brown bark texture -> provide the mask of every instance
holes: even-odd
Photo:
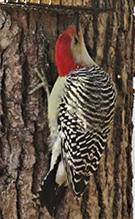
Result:
[[[33,198],[33,194],[37,194],[40,188],[43,179],[48,169],[49,157],[48,139],[49,133],[47,117],[47,95],[42,87],[29,96],[28,92],[40,81],[36,71],[44,71],[51,89],[57,77],[57,71],[54,59],[54,48],[56,40],[59,35],[71,22],[72,16],[69,12],[62,13],[50,11],[36,10],[23,7],[8,7],[5,5],[0,5],[0,219],[50,219],[51,217],[45,207],[42,210]],[[68,189],[65,197],[62,201],[54,219],[132,219],[132,167],[131,163],[132,113],[133,98],[132,81],[135,70],[135,30],[133,14],[133,8],[134,4],[132,0],[116,1],[116,7],[114,11],[101,13],[93,9],[93,13],[81,15],[80,20],[84,35],[85,43],[90,54],[97,64],[102,67],[111,77],[116,84],[117,96],[114,124],[104,153],[97,171],[91,176],[89,185],[79,205],[78,206],[70,190]]]

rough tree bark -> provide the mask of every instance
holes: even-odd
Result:
[[[31,10],[23,8],[7,7],[0,4],[0,111],[1,118],[0,125],[0,219],[36,219],[51,218],[49,214],[45,208],[41,210],[39,206],[33,201],[33,194],[37,194],[43,178],[48,168],[49,154],[47,138],[49,134],[47,119],[47,105],[46,94],[43,87],[31,95],[27,94],[39,81],[37,71],[44,70],[51,88],[57,77],[57,72],[54,61],[54,45],[59,34],[67,27],[71,20],[71,15],[65,18],[65,14],[57,12],[47,12],[46,14],[44,10]],[[66,195],[59,208],[55,219],[82,219],[99,219],[132,219],[132,176],[131,153],[132,122],[131,124],[133,99],[132,86],[133,73],[135,70],[135,30],[133,16],[133,1],[123,0],[116,2],[116,11],[100,13],[96,12],[89,15],[81,16],[81,22],[88,51],[97,64],[102,67],[109,73],[116,85],[117,91],[117,99],[114,123],[107,147],[102,158],[98,169],[91,178],[88,188],[82,199],[81,206],[77,205],[71,192],[68,190]]]

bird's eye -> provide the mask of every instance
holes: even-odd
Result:
[[[75,44],[79,43],[78,42],[78,40],[75,36],[74,40],[75,38]]]

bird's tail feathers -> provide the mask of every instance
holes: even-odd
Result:
[[[39,199],[42,207],[46,206],[50,214],[50,215],[54,216],[56,214],[58,205],[60,204],[60,202],[64,196],[66,191],[67,186],[65,186],[65,183],[64,183],[59,186],[56,182],[56,175],[59,163],[60,163],[60,161],[56,164],[54,165],[54,169],[49,172],[45,178],[43,183],[41,187],[41,191],[39,191]]]

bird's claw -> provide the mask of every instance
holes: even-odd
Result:
[[[49,88],[49,86],[44,72],[42,68],[41,70],[41,74],[38,70],[36,72],[41,81],[41,83],[39,83],[35,86],[37,87],[35,87],[31,90],[30,90],[29,94],[33,94],[34,92],[42,87],[43,87],[47,95],[48,100],[50,95]]]

